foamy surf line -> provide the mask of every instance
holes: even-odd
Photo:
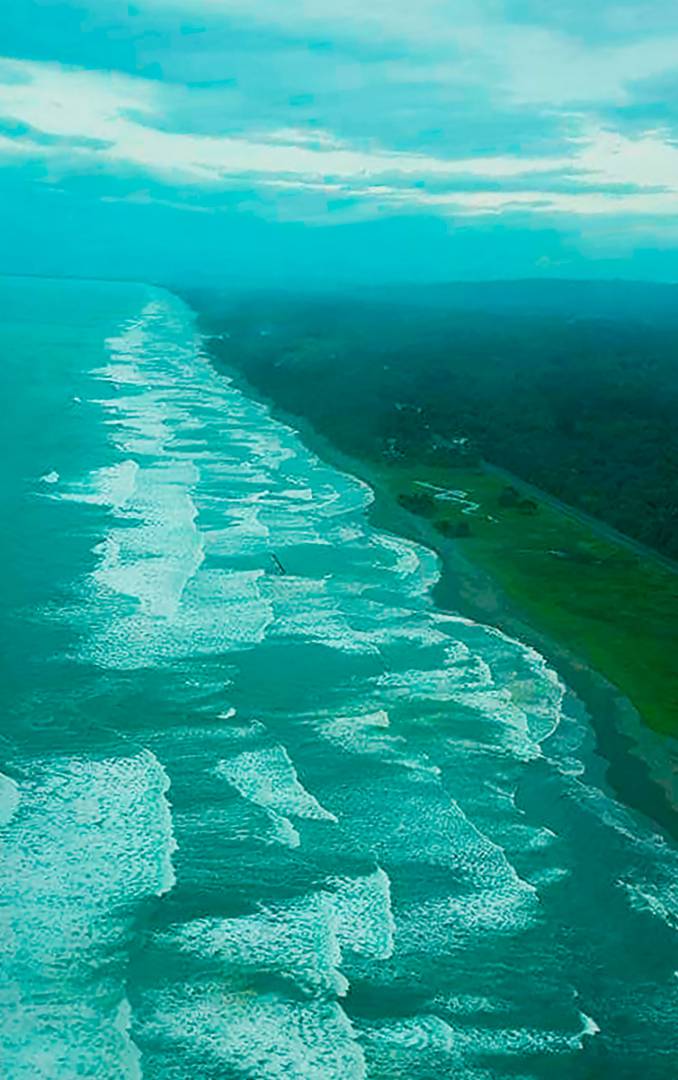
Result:
[[[638,841],[633,823],[620,822],[557,770],[558,754],[577,751],[559,680],[540,654],[490,627],[435,608],[431,592],[441,568],[435,552],[369,525],[370,488],[315,458],[295,432],[213,369],[198,349],[190,313],[169,295],[153,289],[141,315],[109,338],[109,362],[91,370],[90,415],[106,434],[105,452],[75,475],[58,460],[59,475],[34,471],[42,506],[100,537],[80,609],[66,614],[77,622],[84,672],[94,666],[93,703],[113,692],[123,745],[150,746],[154,756],[130,755],[125,767],[78,758],[77,778],[60,757],[59,815],[36,810],[33,789],[0,784],[0,811],[14,853],[21,824],[30,821],[54,873],[48,884],[67,913],[51,919],[61,943],[77,939],[75,890],[89,924],[110,917],[108,942],[116,951],[119,913],[142,910],[143,935],[130,923],[130,948],[144,951],[126,969],[113,1002],[88,1029],[70,1012],[68,1030],[82,1046],[99,1025],[116,1034],[118,1076],[142,1061],[148,1077],[183,1080],[189,1071],[267,1078],[389,1077],[410,1080],[453,1072],[463,1080],[487,1080],[487,1058],[495,1061],[497,1074],[527,1075],[537,1057],[584,1055],[593,1037],[604,1047],[627,986],[594,981],[616,966],[606,938],[608,910],[625,920],[628,948],[669,928],[664,849]],[[577,902],[592,880],[603,916]],[[79,960],[98,970],[98,938]],[[574,946],[558,932],[575,911]],[[600,885],[599,866],[612,867],[612,892]],[[580,834],[568,832],[570,819],[590,813]],[[599,965],[590,980],[580,958],[590,953]],[[650,1027],[658,1016],[644,979]],[[648,864],[644,875],[620,851]],[[539,749],[550,738],[556,764]],[[59,871],[62,856],[76,876]]]
[[[211,407],[224,407],[235,416],[228,429],[235,445],[247,446],[249,453],[262,456],[275,468],[294,458],[304,458],[327,492],[318,502],[313,485],[304,489],[304,505],[330,517],[364,511],[374,501],[374,492],[364,480],[325,466],[301,441],[295,429],[272,416],[269,407],[249,397],[213,369],[193,332],[175,353],[158,353],[158,324],[181,321],[191,327],[194,315],[175,297],[161,290],[153,290],[152,299],[125,332],[108,341],[111,363],[92,372],[105,383],[136,389],[136,396],[109,399],[100,403],[108,410],[123,416],[122,432],[113,436],[123,453],[138,445],[138,437],[147,438],[140,448],[166,460],[174,440],[172,414],[186,423],[194,407],[206,399]],[[440,560],[436,552],[408,540],[376,530],[363,521],[366,539],[394,557],[393,572],[411,597],[431,603],[431,592],[440,574]],[[114,569],[109,558],[99,573],[99,579],[124,593],[140,596],[151,611],[166,614],[176,611],[186,583],[197,573],[203,558],[205,539],[197,539],[199,553],[182,572],[169,565],[165,575],[168,582],[177,580],[177,573],[184,576],[172,599],[159,584],[129,568]],[[80,496],[120,508],[132,497],[139,475],[138,463],[129,459],[110,470],[102,470],[93,479],[94,493]],[[557,676],[532,648],[501,634],[505,641],[525,650],[543,675],[559,686]],[[553,709],[542,738],[553,732],[558,724],[558,709]],[[251,409],[258,427],[242,427],[239,417]],[[200,473],[199,459],[192,462],[194,488]],[[335,477],[345,484],[348,497],[338,494]],[[167,386],[165,398],[158,401],[155,386]],[[268,539],[268,532],[256,524],[262,539]],[[195,524],[199,511],[195,508],[189,514]],[[149,424],[148,407],[158,418]],[[148,397],[148,406],[142,411],[138,405]],[[465,625],[479,625],[455,615]],[[172,474],[168,480],[170,487],[177,485]],[[153,591],[166,593],[155,601]],[[260,432],[262,421],[270,435]],[[187,506],[192,502],[187,488]],[[361,648],[356,637],[353,648]]]
[[[556,672],[536,649],[496,628],[482,624],[456,613],[443,612],[433,608],[435,622],[476,628],[521,651],[538,681],[545,680],[550,684],[551,691],[540,705],[535,701],[529,709],[530,736],[536,747],[555,733],[560,721],[566,688]],[[422,544],[372,527],[367,520],[363,520],[364,533],[369,543],[394,555],[395,563],[393,568],[401,587],[406,584],[410,597],[425,603],[427,607],[433,607],[433,591],[442,574],[442,562],[438,553]],[[268,424],[285,432],[287,437],[294,441],[302,453],[325,473],[329,472],[346,480],[365,496],[359,508],[364,512],[375,502],[375,492],[366,481],[352,474],[326,465],[313,451],[304,445],[298,432],[292,425],[272,415],[268,404],[256,402]]]

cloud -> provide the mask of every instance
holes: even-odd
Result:
[[[550,6],[538,0],[497,3],[492,0],[407,0],[345,0],[339,5],[332,0],[171,0],[140,0],[136,7],[140,19],[189,20],[194,30],[201,30],[183,52],[210,64],[210,52],[217,64],[223,56],[225,41],[217,51],[213,48],[221,27],[237,39],[249,30],[260,34],[263,47],[275,57],[293,49],[297,55],[320,45],[331,46],[333,63],[325,73],[328,79],[337,60],[349,67],[351,58],[357,58],[362,72],[375,63],[383,74],[398,67],[405,82],[411,84],[417,76],[430,85],[449,86],[456,83],[487,90],[495,104],[536,104],[552,107],[579,102],[602,104],[627,101],[629,81],[655,77],[674,68],[678,47],[675,7],[667,0],[645,0],[641,13],[635,0],[602,0],[593,11],[577,0]]]
[[[370,147],[346,143],[329,130],[274,126],[237,135],[167,130],[166,116],[191,99],[191,89],[115,73],[102,73],[31,61],[4,60],[0,67],[0,119],[20,126],[14,139],[9,126],[0,144],[0,154],[20,154],[45,161],[53,178],[90,171],[147,175],[169,187],[182,185],[214,193],[246,184],[265,192],[268,206],[273,192],[298,192],[300,213],[309,195],[355,201],[377,209],[436,208],[440,213],[497,214],[528,207],[533,213],[675,215],[678,211],[678,150],[659,129],[633,137],[593,125],[585,116],[578,116],[578,134],[569,136],[555,154],[530,155],[521,152],[472,156],[405,152],[374,144]]]
[[[315,276],[330,251],[340,252],[348,277],[362,258],[404,275],[416,250],[422,275],[431,273],[433,249],[440,274],[495,274],[497,264],[526,273],[563,264],[584,250],[587,273],[613,251],[615,274],[639,258],[643,275],[659,264],[666,275],[678,236],[678,114],[674,57],[678,52],[674,0],[599,0],[594,6],[575,0],[546,5],[542,0],[275,0],[3,0],[0,76],[0,215],[15,240],[14,258],[29,260],[31,242],[44,253],[43,232],[60,228],[57,250],[64,250],[74,229],[82,238],[82,266],[108,264],[98,247],[118,248],[123,270],[132,248],[141,266],[154,259],[164,272],[169,237],[184,236],[176,266],[194,250],[209,251],[223,273],[223,251],[239,244],[259,268],[261,250],[286,273],[281,253],[302,251]],[[453,262],[454,244],[462,244],[464,264]]]

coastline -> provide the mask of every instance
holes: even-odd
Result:
[[[489,573],[471,562],[453,539],[445,538],[425,519],[398,505],[375,464],[344,453],[314,428],[306,417],[288,412],[250,382],[243,373],[211,352],[208,333],[201,335],[203,346],[212,364],[246,394],[266,404],[274,417],[296,431],[310,450],[327,463],[367,483],[375,495],[367,513],[374,528],[414,541],[436,552],[440,562],[440,577],[432,592],[432,601],[437,607],[492,626],[536,650],[554,667],[589,719],[608,784],[622,802],[646,817],[678,841],[678,774],[675,763],[675,740],[660,736],[647,726],[630,700],[591,665],[526,618]]]

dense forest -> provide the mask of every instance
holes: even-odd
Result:
[[[241,370],[249,381],[289,411],[302,414],[345,451],[373,458],[457,462],[483,458],[508,470],[670,556],[678,556],[678,287],[627,283],[553,282],[472,284],[369,290],[357,295],[242,294],[194,293],[187,298],[200,312],[214,357]]]

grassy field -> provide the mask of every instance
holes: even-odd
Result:
[[[579,521],[537,497],[516,479],[508,492],[506,479],[483,468],[440,468],[424,465],[417,467],[388,467],[382,471],[384,485],[401,504],[430,520],[432,527],[455,541],[471,563],[488,572],[520,612],[540,630],[553,637],[603,675],[631,700],[647,724],[657,731],[678,735],[678,574],[657,561],[613,541],[585,522]]]

